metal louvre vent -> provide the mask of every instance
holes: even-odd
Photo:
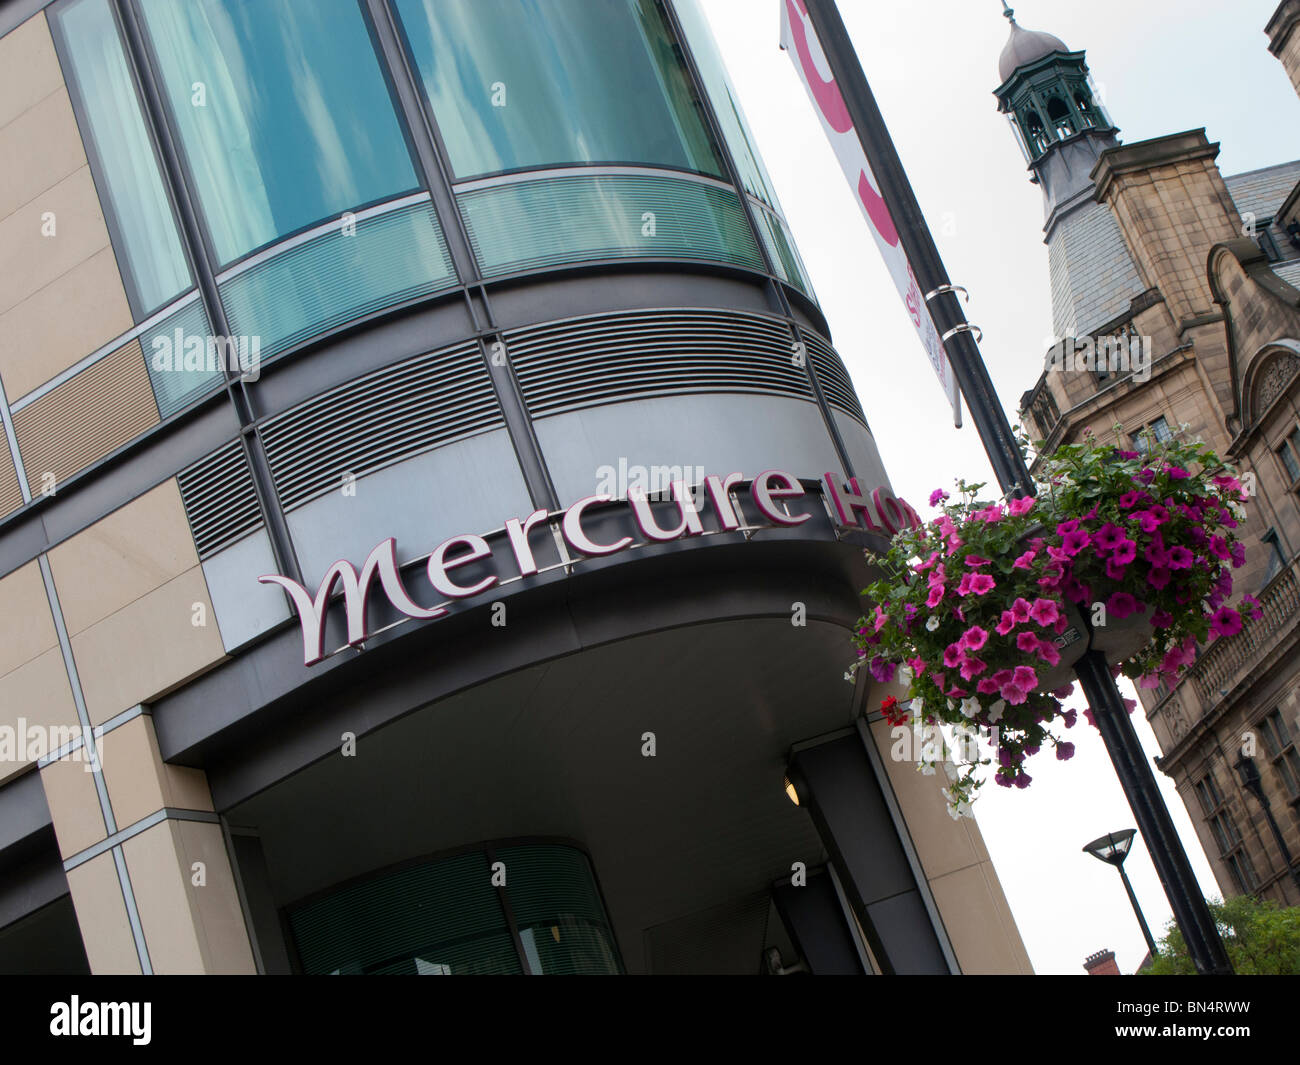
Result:
[[[805,329],[802,334],[816,375],[828,402],[866,425],[865,415],[844,364],[836,352],[823,338]]]
[[[288,510],[341,486],[344,473],[358,477],[415,455],[505,423],[476,341],[468,341],[452,347],[432,352],[356,379],[268,420],[261,431],[265,449],[284,507]]]
[[[506,332],[504,336],[521,387],[533,415],[538,416],[647,396],[717,392],[753,393],[814,399],[805,371],[794,362],[791,333],[781,320],[733,311],[668,310],[612,316],[596,316]]]
[[[182,498],[200,559],[205,560],[225,547],[262,525],[262,516],[248,465],[240,441],[232,441],[181,472],[177,476]]]

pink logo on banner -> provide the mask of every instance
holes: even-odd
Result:
[[[782,46],[790,53],[798,74],[804,82],[847,179],[854,190],[910,318],[921,339],[924,350],[952,406],[955,424],[961,425],[959,393],[941,341],[902,245],[897,227],[883,199],[841,93],[825,62],[825,55],[811,25],[804,0],[782,0]]]

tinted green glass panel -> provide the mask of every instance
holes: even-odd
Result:
[[[775,209],[780,210],[773,186],[760,157],[734,88],[722,60],[708,22],[696,0],[671,0],[678,17],[687,44],[696,63],[703,84],[746,191]]]
[[[196,298],[140,334],[141,345],[160,412],[164,418],[182,409],[221,385],[225,375],[216,360],[216,354],[210,342],[212,331],[202,301]]]
[[[267,360],[300,342],[353,319],[447,287],[456,280],[436,214],[426,200],[356,221],[354,234],[337,227],[256,263],[220,283],[221,297],[234,335],[259,337],[261,358]]]
[[[783,220],[765,208],[754,204],[753,211],[769,256],[778,275],[810,297],[815,298],[804,268],[788,229]]]
[[[559,264],[606,258],[670,258],[717,261],[762,270],[762,259],[736,193],[730,189],[681,178],[631,175],[575,175],[534,179],[467,191],[457,196],[481,270],[488,276]]]
[[[353,208],[413,191],[418,184],[410,154],[357,0],[140,0],[144,21],[159,62],[162,83],[219,262],[228,263],[265,244]]]
[[[477,853],[408,867],[355,883],[290,911],[289,919],[302,967],[307,973],[418,972],[433,974],[514,973],[522,972],[484,854]]]
[[[51,24],[62,45],[64,73],[85,117],[80,130],[93,161],[100,196],[110,220],[119,267],[138,322],[192,285],[189,269],[116,25],[107,0],[77,0],[50,13]]]
[[[289,910],[288,919],[302,966],[307,973],[443,975],[522,972],[521,951],[534,973],[615,973],[621,970],[613,940],[586,856],[569,847],[541,844],[516,846],[494,851],[493,860],[505,864],[505,892],[521,935],[515,943],[484,852],[427,861],[363,879]]]
[[[721,166],[687,76],[654,0],[397,0],[396,4],[416,66],[457,178],[578,163],[639,163],[721,174]]]
[[[572,848],[550,845],[529,845],[498,849],[493,856],[507,868],[507,889],[515,921],[520,929],[522,947],[534,973],[557,975],[615,973],[620,971],[616,950],[588,861],[582,853]]]

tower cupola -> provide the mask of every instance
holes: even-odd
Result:
[[[1073,52],[1057,37],[1049,33],[1026,30],[1016,22],[1013,10],[1004,1],[1004,14],[1011,24],[1011,34],[999,60],[1000,87],[995,92],[1002,112],[1007,114],[1028,162],[1034,165],[1061,143],[1095,132],[1113,135],[1116,131],[1100,103],[1089,73],[1084,52]]]

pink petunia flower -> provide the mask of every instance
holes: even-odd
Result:
[[[1240,614],[1234,609],[1227,607],[1220,607],[1210,618],[1210,630],[1218,636],[1234,636],[1241,632],[1243,626]]]
[[[963,576],[958,588],[958,596],[974,595],[981,596],[993,590],[996,586],[994,579],[989,575],[977,573],[968,573]]]
[[[1037,550],[1029,550],[1017,558],[1013,563],[1013,568],[1025,570],[1030,569],[1030,565],[1037,555]]]
[[[1125,537],[1123,531],[1119,526],[1108,522],[1092,537],[1094,545],[1100,550],[1106,553],[1112,552]]]
[[[1018,517],[1027,514],[1035,505],[1036,500],[1033,497],[1027,496],[1011,500],[1008,505],[1009,513],[1013,516]]]
[[[1134,561],[1137,555],[1137,544],[1132,540],[1127,538],[1120,541],[1115,547],[1112,554],[1112,558],[1117,564],[1126,565]]]
[[[1054,624],[1060,615],[1059,607],[1054,601],[1044,598],[1037,598],[1029,611],[1029,617],[1040,626],[1044,627]]]
[[[1038,684],[1038,678],[1036,673],[1031,667],[1025,666],[1017,666],[1013,671],[1013,683],[1028,690],[1033,690]]]
[[[1072,558],[1092,543],[1092,537],[1087,531],[1080,529],[1065,534],[1060,548],[1067,555]]]
[[[1126,592],[1115,592],[1107,599],[1106,606],[1108,611],[1115,619],[1124,619],[1136,613],[1138,604],[1134,596]]]
[[[964,649],[973,651],[982,649],[987,642],[989,632],[978,626],[972,626],[962,635],[959,641],[959,646]]]

